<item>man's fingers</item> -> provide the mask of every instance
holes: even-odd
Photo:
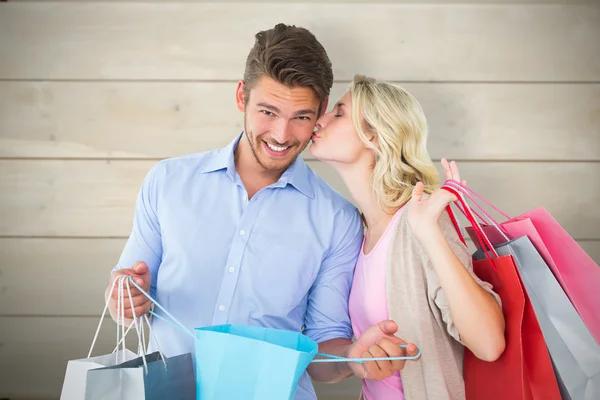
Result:
[[[146,290],[149,285],[149,275],[145,276],[137,275],[134,271],[130,270],[124,270],[115,272],[111,277],[110,282],[111,288],[115,280],[118,280],[113,291],[117,291],[118,286],[121,285],[126,289],[127,282],[125,282],[125,279],[131,279],[128,277],[132,277],[133,281],[139,286]],[[138,290],[130,281],[129,283],[131,290]],[[122,280],[119,278],[125,276]]]
[[[139,262],[136,262],[132,268],[135,272],[136,273],[140,275],[144,275],[148,273],[149,273],[149,269],[146,263],[138,261]]]
[[[419,354],[419,350],[417,346],[414,344],[408,344],[405,350],[406,350],[406,355],[409,357],[414,357],[418,355],[416,354]],[[419,355],[419,357],[418,357],[413,360],[418,360],[422,357]]]
[[[385,357],[404,357],[407,353],[404,348],[400,347],[398,342],[402,342],[400,339],[394,340],[386,338],[382,338],[377,345],[388,355]],[[390,361],[391,367],[395,372],[403,368],[404,364],[404,360],[394,360]]]
[[[129,291],[128,291],[126,282],[122,282],[122,287],[123,295],[128,298],[130,290],[132,297],[139,296],[143,296],[142,292],[130,283],[129,287]],[[118,297],[119,289],[118,291],[120,284],[121,286],[121,282],[117,282],[115,286],[115,288],[111,294],[112,299],[113,298],[117,298]]]
[[[381,375],[389,376],[391,374],[392,362],[389,360],[379,360],[374,362],[368,362],[371,363],[376,363]],[[368,350],[373,358],[384,358],[391,357],[378,345],[371,345]]]
[[[111,285],[113,281],[113,280],[118,278],[120,276],[131,276],[135,279],[133,280],[139,281],[137,280],[144,282],[148,279],[149,275],[150,274],[139,274],[134,271],[136,270],[130,269],[123,269],[117,271],[112,274],[111,279]]]
[[[147,285],[146,280],[140,277],[138,277],[134,275],[132,279],[138,285],[143,288]],[[130,287],[135,288],[135,286],[131,285],[131,283],[130,282]]]
[[[365,369],[365,379],[378,379],[381,374],[381,370],[378,365],[377,362],[371,361],[364,361],[363,365]],[[369,351],[362,353],[361,358],[373,358],[373,356]]]
[[[128,294],[125,294],[124,298],[121,300],[124,301],[123,305],[126,309],[131,308],[131,302],[133,302],[133,306],[136,307],[143,305],[150,301],[148,299],[145,295],[132,296],[131,301],[130,300]]]
[[[149,301],[148,303],[142,306],[133,308],[135,311],[135,317],[139,317],[145,315],[151,308],[151,304]],[[126,308],[124,311],[125,318],[128,319],[133,319],[134,315],[131,308]],[[117,318],[121,318],[120,314]]]

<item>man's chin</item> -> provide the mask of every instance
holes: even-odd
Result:
[[[272,157],[264,156],[264,154],[261,160],[261,164],[263,168],[269,171],[274,171],[282,172],[286,170],[294,161],[296,159],[297,155],[291,157],[287,157],[284,159],[273,159]]]

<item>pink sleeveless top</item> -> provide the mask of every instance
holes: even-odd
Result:
[[[355,337],[359,338],[365,330],[383,320],[388,319],[386,292],[386,263],[392,236],[403,208],[401,208],[394,216],[379,240],[369,254],[364,255],[364,240],[355,270],[353,283],[349,299],[349,312]],[[365,400],[404,400],[401,376],[398,372],[392,376],[381,381],[363,380],[363,390]]]

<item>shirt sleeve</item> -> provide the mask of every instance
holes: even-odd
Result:
[[[363,225],[359,212],[354,208],[346,208],[337,214],[334,223],[334,231],[331,250],[322,261],[319,272],[309,292],[304,334],[318,343],[337,338],[352,338],[352,329],[348,309],[349,295],[356,263],[363,240]]]
[[[156,298],[156,285],[158,269],[162,258],[162,246],[160,226],[157,210],[158,204],[158,193],[161,164],[157,163],[147,174],[138,193],[135,207],[132,231],[117,264],[112,271],[127,268],[131,268],[136,261],[144,261],[148,266],[151,273],[151,287],[150,289],[152,297]]]
[[[492,295],[499,305],[502,306],[501,299],[493,289],[491,284],[478,278],[473,269],[472,256],[468,248],[461,241],[446,211],[444,211],[439,222],[442,233],[452,251],[467,270],[479,286]],[[448,333],[458,341],[462,343],[460,339],[460,335],[454,323],[451,315],[447,297],[434,271],[433,266],[428,265],[428,270],[432,272],[428,278],[429,293],[440,311],[443,320],[446,324]]]

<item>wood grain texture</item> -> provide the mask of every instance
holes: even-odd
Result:
[[[100,311],[97,316],[89,318],[22,317],[0,317],[0,378],[0,398],[5,397],[12,399],[23,398],[59,398],[68,361],[87,357],[100,317]],[[116,324],[108,318],[104,321],[93,355],[110,354],[116,345]],[[126,338],[127,347],[133,351],[137,351],[137,340],[133,329]]]
[[[291,3],[287,4],[147,3],[9,3],[3,4],[0,19],[0,79],[80,79],[237,80],[241,77],[246,56],[253,43],[255,33],[281,22],[303,26],[314,32],[326,48],[333,63],[336,80],[349,80],[357,71],[388,80],[410,81],[600,81],[600,6],[584,4],[525,4],[518,6],[511,4],[478,5],[468,4],[373,4]]]
[[[103,293],[109,281],[110,271],[116,264],[127,239],[114,239],[100,238],[96,239],[76,238],[61,239],[39,238],[1,238],[0,243],[0,316],[22,316],[26,315],[57,316],[99,316],[104,306]]]
[[[0,82],[0,157],[55,158],[163,158],[212,149],[227,144],[235,134],[243,130],[243,117],[234,104],[235,83],[220,82],[179,83],[167,82]],[[444,157],[463,160],[600,160],[600,84],[436,84],[394,83],[410,91],[421,103],[427,116],[430,130],[428,145],[433,159]],[[342,96],[348,85],[344,83],[336,83],[332,89],[330,107]]]
[[[392,4],[447,4],[451,5],[456,4],[518,4],[520,5],[527,4],[595,4],[594,0],[374,0],[369,3]],[[301,3],[364,3],[364,0],[302,0]],[[222,0],[177,0],[178,3],[222,3]],[[56,2],[56,0],[9,0],[12,2],[24,3],[29,2]],[[231,4],[248,3],[256,3],[256,0],[228,0],[227,3]],[[168,0],[136,0],[131,2],[156,3],[168,3]],[[275,3],[286,3],[286,0],[262,0],[259,2],[268,4]],[[95,3],[99,0],[70,0],[70,2],[79,3]],[[102,2],[118,2],[122,0],[102,0]]]
[[[129,235],[137,192],[145,174],[154,163],[150,161],[50,160],[0,160],[0,236],[58,236],[125,237]],[[546,207],[575,239],[600,239],[600,210],[597,206],[600,202],[600,163],[492,162],[462,162],[460,166],[462,174],[472,187],[510,215],[521,213],[541,205]],[[326,165],[317,161],[307,161],[309,165],[330,184],[348,198],[348,191],[336,172]]]

